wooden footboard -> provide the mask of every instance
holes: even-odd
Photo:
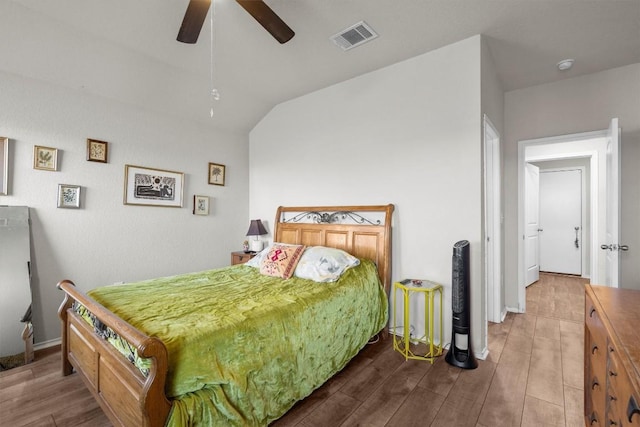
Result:
[[[170,410],[171,404],[165,395],[164,388],[168,368],[167,349],[160,340],[145,335],[76,288],[72,281],[64,280],[58,283],[57,287],[65,292],[65,297],[58,312],[62,325],[62,369],[64,375],[69,375],[75,369],[109,418],[117,426],[164,426]],[[71,308],[74,300],[83,305],[103,323],[135,347],[140,357],[149,358],[152,362],[149,375],[145,378],[135,365],[130,362],[108,342],[94,332],[93,328]]]

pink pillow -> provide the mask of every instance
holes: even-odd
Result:
[[[282,245],[274,244],[263,259],[260,268],[260,273],[265,275],[287,279],[292,276],[299,261],[305,249],[305,245]]]

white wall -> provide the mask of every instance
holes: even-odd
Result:
[[[481,289],[481,168],[480,35],[278,105],[255,127],[250,136],[250,217],[264,219],[271,232],[276,206],[396,204],[393,226],[393,281],[408,277],[434,280],[445,285],[445,341],[449,342],[451,315],[451,260],[453,243],[463,239],[471,242],[471,277],[472,333],[474,352],[483,351],[486,342],[483,327],[485,317]]]
[[[618,117],[622,133],[622,175],[621,232],[623,243],[630,246],[629,252],[621,253],[621,287],[640,289],[640,220],[640,188],[637,184],[640,180],[640,127],[640,63],[552,83],[505,93],[504,183],[505,201],[505,246],[512,249],[505,252],[505,266],[506,302],[508,306],[517,307],[517,250],[518,245],[517,202],[517,165],[518,141],[523,140],[607,129],[611,118]]]
[[[504,168],[502,158],[503,147],[502,135],[504,131],[504,92],[489,48],[485,38],[482,38],[482,44],[481,67],[481,97],[482,113],[486,114],[498,133],[500,149],[500,157],[496,165],[501,172]],[[498,297],[497,305],[500,312],[505,312],[504,263],[504,246],[500,245],[499,250],[501,259],[499,271],[495,272],[498,277],[498,282],[501,288],[494,290]],[[503,212],[503,206],[502,183],[500,183],[500,212],[495,213],[502,218]],[[491,286],[491,284],[487,284],[481,288],[487,295],[482,295],[483,301],[489,296],[487,286]],[[482,259],[482,277],[484,278],[486,274],[486,259]],[[483,195],[482,224],[485,224],[484,211],[485,213],[484,200],[484,192]],[[500,236],[504,235],[504,224],[500,220]],[[482,238],[482,242],[485,242],[487,237],[483,231]],[[483,175],[483,187],[484,189],[484,173]]]
[[[61,279],[70,278],[83,290],[120,281],[129,281],[229,265],[230,251],[239,249],[248,225],[248,137],[217,132],[200,124],[137,109],[124,104],[75,90],[0,72],[0,135],[11,138],[9,196],[0,196],[0,205],[30,205],[32,222],[33,304],[36,343],[59,338],[60,329],[57,311],[63,295],[54,286]],[[185,173],[184,199],[183,208],[123,206],[124,164],[153,167]],[[58,172],[33,170],[33,145],[54,147],[59,149]],[[57,188],[60,183],[82,185],[82,209],[57,209]],[[86,161],[86,138],[109,141],[109,164]],[[207,176],[208,161],[227,165],[225,187],[208,185]],[[210,216],[195,216],[191,214],[194,193],[212,197]]]
[[[503,134],[504,124],[504,91],[496,69],[493,58],[485,38],[482,38],[481,71],[481,98],[482,112],[487,115],[500,134]]]

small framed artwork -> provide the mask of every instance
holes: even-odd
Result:
[[[194,202],[193,215],[209,215],[209,196],[193,195]]]
[[[184,173],[145,167],[130,165],[125,165],[124,204],[129,205],[161,206],[168,207],[182,207],[183,199]]]
[[[5,137],[0,137],[0,195],[8,195],[8,183],[9,153],[9,139]]]
[[[108,162],[108,142],[91,139],[87,139],[87,161],[106,163]]]
[[[58,187],[58,201],[57,208],[80,208],[81,187],[77,185],[59,184]]]
[[[39,146],[34,146],[34,169],[53,171],[57,171],[57,153],[59,151],[55,148]]]
[[[225,166],[220,164],[209,163],[208,174],[209,178],[208,179],[208,183],[214,185],[218,185],[225,186]]]

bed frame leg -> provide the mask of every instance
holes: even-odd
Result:
[[[73,301],[66,292],[64,299],[58,311],[59,318],[61,319],[61,354],[62,372],[63,376],[70,375],[73,371],[73,367],[69,361],[68,356],[69,352],[68,343],[67,314],[67,310],[71,308]],[[73,282],[66,280],[62,282],[70,282],[73,286]],[[60,285],[62,281],[56,286],[61,289]]]

